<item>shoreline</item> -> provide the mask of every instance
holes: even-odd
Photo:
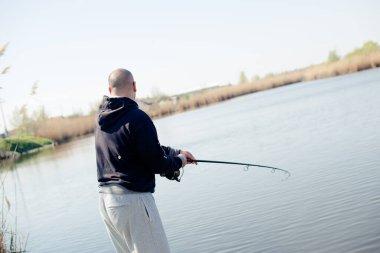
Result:
[[[302,82],[314,80],[319,80],[331,77],[354,73],[380,67],[380,50],[371,53],[367,53],[329,63],[324,63],[281,73],[251,82],[234,85],[229,85],[214,87],[182,94],[177,96],[167,97],[152,104],[144,104],[139,108],[144,111],[153,119],[157,119],[192,110],[228,100],[237,97],[253,93]],[[54,141],[58,145],[69,142],[79,137],[93,134],[95,128],[96,114],[90,114],[91,115],[49,118],[43,122],[39,122],[38,126],[34,132],[34,136],[40,136]]]
[[[369,54],[365,54],[346,59],[342,59],[331,63],[324,63],[282,73],[252,82],[235,85],[230,85],[212,88],[202,91],[195,91],[180,97],[174,100],[161,101],[157,105],[153,105],[144,110],[154,119],[164,117],[177,113],[195,109],[234,98],[240,96],[262,91],[279,87],[307,81],[317,80],[359,72],[380,67],[380,51]]]
[[[85,133],[80,135],[72,136],[66,136],[58,141],[44,138],[41,139],[50,141],[50,143],[21,152],[13,151],[5,151],[0,149],[0,163],[9,162],[13,160],[15,161],[24,156],[36,153],[49,148],[53,148],[59,145],[65,144],[79,139],[88,137],[94,134],[93,130],[88,131],[88,128]],[[257,90],[252,92],[248,92],[241,94],[227,96],[226,98],[219,101],[208,103],[201,104],[200,102],[197,107],[189,107],[182,111],[175,111],[171,113],[158,116],[150,115],[153,120],[171,116],[178,113],[189,111],[201,108],[210,105],[229,100],[241,96],[248,95],[253,93],[272,89],[288,85],[305,82],[310,80],[308,80],[292,83],[280,85],[266,89]],[[214,91],[220,89],[231,89],[235,87],[239,87],[240,85],[235,86],[230,86],[214,88],[207,90],[207,92]],[[340,76],[358,73],[358,72],[373,69],[375,68],[371,68],[354,72],[333,76],[330,77],[335,77]],[[82,116],[88,118],[89,116],[95,121],[95,115],[91,115],[87,116]],[[313,80],[320,80],[329,78],[330,76],[325,78],[315,79]],[[40,137],[29,136],[29,137],[38,139]],[[149,108],[148,110],[144,109],[145,112],[149,113]],[[18,137],[12,137],[8,139],[17,138]],[[246,85],[245,83],[241,85]]]
[[[40,151],[49,148],[51,148],[57,145],[57,143],[49,139],[32,136],[17,136],[1,139],[0,144],[0,162],[10,161],[14,160],[15,161],[24,155],[29,155]]]

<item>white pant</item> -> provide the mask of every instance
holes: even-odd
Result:
[[[168,243],[158,211],[153,197],[151,193],[138,193],[133,192],[125,194],[100,193],[100,212],[107,229],[108,233],[117,252],[118,253],[168,253],[170,252]]]

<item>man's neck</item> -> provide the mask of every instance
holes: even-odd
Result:
[[[113,94],[112,93],[108,96],[111,98],[126,97],[134,101],[135,101],[135,98],[133,96],[129,95],[125,95]]]

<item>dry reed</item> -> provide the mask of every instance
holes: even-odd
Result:
[[[212,88],[201,92],[195,92],[187,97],[183,96],[177,99],[162,101],[158,104],[154,104],[144,109],[152,118],[158,118],[167,116],[175,113],[187,111],[230,99],[235,97],[282,86],[304,81],[314,80],[351,73],[368,69],[380,67],[380,51],[343,59],[335,62],[316,65],[302,69],[286,72],[269,77],[250,83]],[[76,137],[88,134],[93,133],[95,124],[95,115],[83,116],[60,118],[52,118],[40,124],[35,131],[35,135],[51,139],[60,142],[66,141]]]
[[[304,81],[314,80],[362,71],[367,69],[380,67],[380,51],[344,59],[330,63],[325,63],[297,70],[286,72],[269,77],[250,83],[220,87],[192,94],[189,98],[185,97],[182,97],[175,101],[168,101],[162,102],[158,105],[152,106],[146,110],[151,117],[156,118],[167,116],[177,112],[181,112],[197,108],[218,102],[224,101],[238,96],[291,84]]]
[[[59,143],[67,141],[73,138],[86,135],[91,133],[94,131],[95,121],[95,115],[88,115],[86,116],[60,117],[52,118],[40,123],[35,131],[35,135],[41,137],[51,139]]]
[[[5,243],[3,237],[3,233],[4,232],[0,231],[0,253],[5,253],[5,245],[4,245]]]

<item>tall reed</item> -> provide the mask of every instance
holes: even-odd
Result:
[[[86,116],[60,117],[50,118],[45,121],[40,123],[36,129],[34,134],[37,136],[55,140],[57,143],[67,141],[73,138],[86,135],[91,133],[94,131],[95,121],[95,115],[88,115]]]
[[[235,97],[291,84],[304,81],[315,80],[339,75],[352,73],[368,69],[380,67],[380,50],[369,54],[364,54],[353,57],[346,58],[333,62],[310,66],[306,68],[281,73],[259,80],[253,82],[234,85],[223,86],[205,90],[201,92],[195,92],[187,96],[181,96],[175,99],[163,101],[143,108],[152,118],[158,118],[167,116],[175,113],[187,111],[230,99]],[[36,136],[52,139],[58,142],[66,141],[76,137],[88,134],[94,132],[95,122],[95,115],[90,115],[86,116],[64,117],[51,118],[39,124],[35,131]]]
[[[17,216],[15,217],[15,221],[13,230],[9,228],[8,223],[9,216],[11,209],[11,204],[7,197],[5,193],[5,188],[4,183],[7,175],[6,173],[2,173],[0,176],[1,199],[0,222],[0,253],[24,253],[25,251],[27,239],[22,244],[22,239],[17,229]],[[13,211],[17,212],[17,208]]]
[[[380,51],[369,54],[365,54],[340,60],[335,62],[316,65],[301,69],[282,73],[249,83],[219,87],[213,89],[209,89],[202,92],[195,92],[189,96],[183,96],[176,100],[160,102],[160,104],[151,106],[146,109],[147,113],[154,118],[157,118],[169,115],[177,112],[181,112],[197,108],[218,102],[224,101],[238,96],[291,84],[304,81],[314,80],[352,73],[372,68],[380,67]]]

